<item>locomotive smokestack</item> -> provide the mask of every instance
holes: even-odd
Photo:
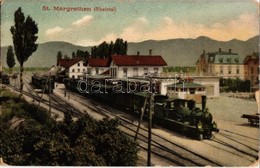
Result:
[[[202,111],[204,111],[206,107],[206,101],[207,97],[205,95],[201,97],[202,101]]]

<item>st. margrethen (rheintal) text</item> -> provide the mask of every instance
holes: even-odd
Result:
[[[89,12],[93,11],[100,12],[116,12],[116,7],[93,7],[95,8],[87,7],[66,7],[58,6],[54,6],[51,8],[48,6],[42,6],[42,10],[44,11],[48,11],[52,10],[55,11],[74,12]]]

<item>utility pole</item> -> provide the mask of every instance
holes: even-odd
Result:
[[[150,88],[149,95],[149,99],[148,114],[148,151],[147,162],[147,166],[151,166],[151,147],[152,131],[152,111],[153,107],[152,109],[153,103],[153,89],[152,82],[152,78],[150,75],[149,80]]]
[[[134,140],[135,139],[136,142],[138,135],[142,120],[144,113],[147,107],[148,97],[149,96],[146,96],[145,101],[143,107],[142,109],[141,107],[141,115],[139,119],[139,121],[136,132],[135,136]]]
[[[51,116],[51,74],[49,74],[49,113]]]

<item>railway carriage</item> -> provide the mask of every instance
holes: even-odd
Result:
[[[159,95],[155,95],[153,103],[153,123],[160,125],[168,129],[172,130],[189,135],[191,135],[199,140],[204,139],[210,139],[212,136],[212,132],[214,131],[218,132],[217,125],[214,121],[211,114],[206,107],[206,99],[205,95],[202,99],[202,107],[201,109],[195,106],[196,105],[195,101],[176,98],[170,98],[166,96]],[[95,85],[91,84],[91,80],[95,79],[88,79],[86,88],[82,89],[89,91],[84,94],[90,97],[119,109],[130,112],[135,115],[139,116],[142,108],[149,107],[145,103],[149,102],[148,93],[146,92],[134,92],[128,93],[125,86],[121,92],[115,92],[117,85],[112,82],[104,83],[105,79],[98,79],[100,85]],[[79,92],[78,88],[78,84],[79,80],[71,79],[65,79],[64,82],[66,88],[74,91]],[[147,113],[143,114],[146,118]],[[144,111],[148,111],[145,108]]]
[[[45,93],[52,93],[55,86],[54,85],[55,81],[54,83],[54,79],[53,77],[43,76],[37,75],[33,75],[32,78],[31,83],[35,88],[40,89]]]
[[[2,71],[0,71],[0,80],[2,84],[10,84],[10,81],[9,76]]]

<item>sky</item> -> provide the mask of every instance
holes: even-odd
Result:
[[[200,36],[207,36],[215,40],[226,41],[234,39],[245,40],[259,34],[259,0],[4,0],[1,9],[1,46],[12,45],[12,37],[10,32],[10,28],[14,23],[14,13],[20,6],[26,18],[29,14],[38,25],[39,30],[37,43],[43,43],[51,41],[64,41],[83,46],[90,46],[97,45],[105,41],[109,42],[121,38],[130,42],[139,42],[147,40],[163,40],[181,38],[196,38]],[[77,7],[89,9],[92,11],[60,11],[54,9],[56,8],[77,8]],[[95,11],[95,7],[106,8],[112,8],[112,11]],[[45,10],[47,6],[50,10]]]

